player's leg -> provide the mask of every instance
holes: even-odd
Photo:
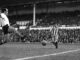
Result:
[[[24,38],[24,36],[17,30],[13,27],[11,26],[9,26],[8,32],[12,32],[17,34],[17,35],[21,37],[22,41]]]
[[[57,38],[54,44],[56,49],[58,48],[58,40]]]
[[[55,46],[56,50],[58,47],[58,40],[56,38],[54,41],[53,39],[51,43]],[[54,36],[54,38],[55,38],[55,37]],[[56,40],[56,41],[55,42],[55,40]]]
[[[55,37],[55,42],[54,40],[55,44],[55,47],[57,50],[58,46],[58,34],[56,34]]]
[[[58,35],[52,35],[52,39],[51,43],[55,46],[56,50],[58,47]]]
[[[9,38],[8,31],[8,27],[9,29],[8,25],[6,25],[2,27],[3,33],[3,38],[1,42],[2,44],[6,42],[7,42],[7,41]]]

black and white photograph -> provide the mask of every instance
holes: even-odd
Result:
[[[80,0],[0,0],[0,60],[80,60]]]

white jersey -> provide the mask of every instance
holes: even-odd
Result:
[[[8,23],[8,27],[10,25],[8,17],[3,13],[0,14],[1,15],[0,20],[0,25],[3,26],[7,25]]]

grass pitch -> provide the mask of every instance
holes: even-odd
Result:
[[[80,44],[59,44],[59,48],[57,49],[55,49],[55,46],[51,44],[47,44],[46,46],[43,46],[39,43],[32,44],[34,43],[31,44],[23,43],[7,43],[0,46],[0,60],[18,60],[16,59],[21,60],[80,60],[80,50],[77,49],[80,49]],[[58,53],[67,52],[68,51],[72,51],[74,52],[70,52],[63,54],[58,54]],[[79,51],[74,51],[74,50],[78,50]],[[55,54],[56,52],[56,55],[53,54]],[[49,55],[52,54],[54,55]],[[35,57],[38,56],[40,57]],[[47,56],[48,55],[50,56]]]

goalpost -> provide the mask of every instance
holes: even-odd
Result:
[[[58,38],[60,42],[79,42],[79,41],[80,37],[79,39],[80,35],[79,32],[80,34],[80,26],[71,26],[65,27],[61,26],[63,27],[59,27],[59,32],[58,33],[59,37]],[[36,25],[36,4],[33,4],[33,26],[37,26]],[[52,28],[50,27],[36,27],[38,28],[35,27],[34,28],[30,28],[30,30],[35,30],[39,31],[44,30],[50,30],[50,32]],[[77,34],[77,32],[78,32],[78,33]]]
[[[76,43],[77,42],[77,43],[80,42],[80,26],[63,27],[61,26],[61,27],[60,26],[58,31],[58,41],[63,43]],[[33,33],[36,34],[36,36],[41,35],[41,38],[39,38],[40,40],[41,38],[46,38],[47,41],[53,41],[51,40],[52,39],[52,37],[50,37],[52,32],[51,31],[52,29],[54,30],[53,27],[50,26],[50,27],[30,27],[30,31],[33,31],[34,32],[35,31],[36,33]],[[36,38],[34,40],[36,40]],[[39,33],[39,34],[38,33]],[[37,34],[38,34],[38,35]]]
[[[38,42],[42,41],[44,38],[45,40],[51,40],[51,31],[53,27],[39,27],[38,25],[37,27],[30,27],[30,29],[29,30],[34,34],[31,34],[32,36],[34,36],[33,38],[33,40],[38,40]],[[34,36],[35,35],[35,36]],[[37,37],[36,36],[37,36]],[[36,38],[35,38],[36,37]]]
[[[33,26],[36,26],[36,21],[35,23],[36,19],[36,4],[33,4]]]

